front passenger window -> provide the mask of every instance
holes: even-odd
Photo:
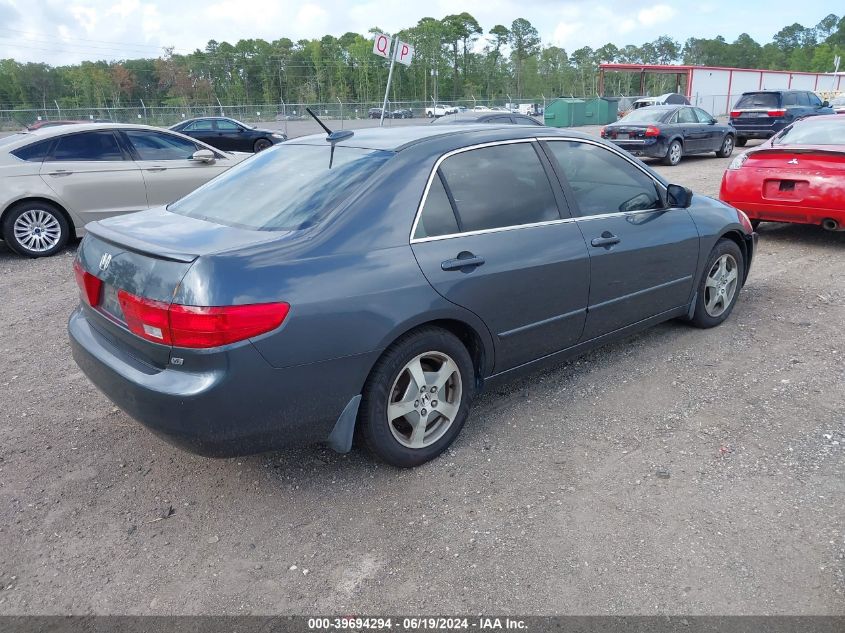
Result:
[[[142,130],[126,130],[125,133],[138,153],[140,160],[158,161],[163,160],[189,160],[197,149],[195,144],[180,137],[161,132]]]
[[[577,141],[549,141],[549,146],[573,192],[581,215],[588,216],[656,209],[663,206],[654,181],[630,162],[605,147]]]

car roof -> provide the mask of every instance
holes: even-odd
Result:
[[[88,131],[113,130],[146,130],[176,134],[180,133],[169,129],[146,125],[103,122],[95,123],[75,123],[63,125],[47,126],[32,130],[25,130],[15,133],[20,137],[4,145],[3,151],[11,151],[27,144],[60,136],[70,133],[78,133]]]
[[[401,126],[382,128],[368,128],[356,130],[354,136],[340,141],[337,145],[357,148],[398,152],[411,146],[429,141],[450,137],[454,144],[462,144],[471,145],[477,142],[494,142],[498,140],[529,138],[540,136],[565,136],[595,140],[595,137],[571,129],[545,128],[538,126],[519,126],[511,124],[496,125],[489,124],[481,126],[449,125],[433,125]],[[323,133],[292,139],[284,144],[327,145],[326,137]]]

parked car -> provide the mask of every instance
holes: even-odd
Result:
[[[818,115],[833,114],[834,110],[829,105],[827,101],[822,101],[814,92],[805,90],[763,90],[743,93],[730,113],[730,122],[737,131],[736,146],[744,147],[749,139],[765,139],[770,138],[799,118]]]
[[[833,98],[830,102],[830,106],[836,114],[845,114],[845,95],[841,95]]]
[[[468,111],[463,113],[457,114],[447,115],[431,121],[430,125],[444,125],[467,124],[483,123],[504,124],[512,124],[542,126],[544,124],[529,116],[507,112],[489,111]]]
[[[733,152],[736,134],[731,125],[719,123],[713,116],[701,109],[687,106],[664,105],[647,107],[634,110],[618,121],[601,128],[600,135],[636,156],[658,158],[668,165],[677,165],[684,154],[696,154],[713,152],[720,157],[729,157]]]
[[[241,161],[246,155],[225,153],[184,135],[158,128],[136,125],[83,123],[64,126],[45,127],[33,132],[23,132],[0,138],[0,235],[10,248],[21,255],[36,257],[53,255],[63,247],[72,235],[81,236],[87,223],[113,215],[132,213],[176,200]]]
[[[373,453],[392,465],[406,467],[430,461],[456,440],[479,389],[546,364],[553,364],[667,319],[682,318],[704,328],[719,325],[732,311],[755,254],[755,236],[745,215],[731,207],[672,184],[611,143],[571,131],[510,125],[469,127],[443,135],[437,125],[370,129],[299,138],[258,155],[168,207],[94,223],[80,245],[74,265],[82,297],[68,324],[74,360],[94,384],[128,414],[183,448],[206,455],[246,454],[304,442],[326,442],[337,451],[349,451],[356,430]]]
[[[812,117],[796,121],[770,140],[739,155],[734,159],[723,176],[719,198],[746,212],[754,224],[764,221],[787,222],[819,225],[829,230],[845,230],[845,117],[834,115]]]
[[[683,95],[676,93],[668,93],[653,97],[642,97],[634,101],[632,105],[633,110],[656,105],[690,105],[689,100]]]
[[[368,110],[368,117],[372,119],[382,119],[382,108],[378,107],[373,107]]]
[[[414,117],[413,110],[405,108],[407,109],[396,109],[391,112],[391,118],[398,119],[409,119]]]
[[[257,128],[227,117],[203,117],[186,120],[170,127],[170,129],[192,137],[216,148],[224,151],[257,153],[273,145],[284,141],[287,137],[281,132]]]
[[[431,118],[443,116],[449,114],[453,114],[458,112],[458,107],[443,103],[439,103],[433,106],[425,108],[425,113],[427,117]]]

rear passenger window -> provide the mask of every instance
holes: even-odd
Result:
[[[553,141],[547,143],[573,191],[581,216],[599,215],[662,208],[662,203],[653,180],[634,165],[610,150],[593,144],[573,141]]]
[[[458,226],[454,212],[438,172],[433,179],[421,214],[414,235],[414,239],[452,234],[459,232]]]
[[[795,106],[799,105],[798,98],[798,93],[784,93],[782,97],[782,103],[784,107],[791,106]]]
[[[111,131],[94,131],[67,135],[60,137],[51,157],[51,161],[122,161],[124,158],[114,135]]]
[[[698,121],[692,109],[693,108],[681,108],[678,113],[678,123],[698,123]]]
[[[560,219],[553,191],[544,169],[534,148],[529,142],[493,146],[463,152],[446,159],[441,166],[441,170],[454,201],[462,231],[472,231],[508,227]]]
[[[11,152],[13,155],[22,160],[34,162],[42,162],[46,157],[53,139],[50,139],[27,145]]]

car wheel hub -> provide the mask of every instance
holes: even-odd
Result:
[[[738,288],[738,265],[735,258],[729,254],[724,254],[716,260],[708,273],[705,283],[704,302],[706,313],[712,317],[717,317],[723,314],[731,304]]]
[[[34,209],[26,211],[14,221],[13,232],[18,243],[30,251],[39,252],[48,251],[57,245],[61,237],[61,226],[53,214],[41,209]]]

